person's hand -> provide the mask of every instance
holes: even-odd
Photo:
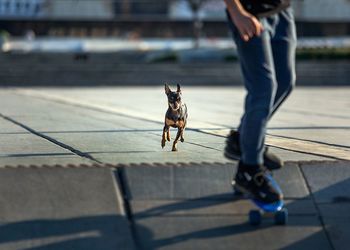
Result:
[[[244,10],[237,12],[233,13],[229,10],[230,15],[242,38],[242,39],[247,42],[255,35],[259,37],[263,30],[263,27],[259,20],[254,16]]]

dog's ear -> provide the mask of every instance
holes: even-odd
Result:
[[[168,95],[171,91],[168,85],[169,84],[165,84],[165,94]]]
[[[178,83],[177,85],[177,92],[180,93],[181,93],[181,87]]]

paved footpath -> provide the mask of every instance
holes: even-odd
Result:
[[[348,110],[350,106],[350,88],[297,88],[270,124],[266,141],[273,151],[286,161],[286,167],[275,174],[284,191],[290,215],[289,226],[272,226],[272,221],[265,221],[259,228],[247,224],[247,211],[253,206],[246,200],[241,200],[233,196],[230,183],[237,163],[225,160],[222,155],[226,135],[230,128],[236,127],[242,112],[244,93],[243,88],[217,87],[183,87],[183,97],[189,109],[189,121],[184,143],[179,143],[177,152],[171,152],[171,143],[162,150],[160,143],[162,129],[167,103],[162,86],[145,88],[136,87],[94,88],[0,89],[0,249],[219,249],[256,249],[262,246],[267,249],[348,249],[350,230],[350,116]]]

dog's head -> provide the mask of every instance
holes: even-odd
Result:
[[[181,97],[181,88],[179,84],[177,84],[177,90],[175,91],[171,91],[171,90],[167,84],[165,84],[165,93],[167,96],[168,100],[168,104],[171,109],[175,111],[179,109],[180,108],[182,104]]]

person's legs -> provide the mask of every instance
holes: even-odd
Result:
[[[296,35],[295,26],[292,8],[288,8],[280,13],[261,20],[269,33],[271,38],[270,41],[273,59],[273,63],[275,72],[275,76],[277,84],[277,89],[270,114],[268,120],[270,120],[273,115],[286,99],[292,90],[295,84],[295,61]],[[239,141],[242,126],[245,116],[243,114],[240,125],[236,131],[232,130],[227,140],[227,145],[225,149],[225,156],[230,159],[240,159],[241,155],[240,140]],[[281,168],[284,162],[275,155],[268,150],[266,146],[263,156],[264,162],[267,168],[272,170]],[[231,28],[234,32],[235,28],[230,22]],[[234,34],[236,42],[237,42],[237,38]]]
[[[276,22],[277,18],[264,18],[260,20],[264,26],[264,31],[259,37],[255,36],[247,42],[243,41],[237,31],[232,22],[229,23],[233,32],[236,44],[245,84],[247,90],[247,94],[245,102],[245,111],[241,122],[239,138],[241,152],[239,165],[233,183],[236,189],[242,192],[252,195],[255,199],[265,203],[273,203],[281,200],[283,195],[280,189],[272,184],[272,177],[266,172],[264,167],[266,159],[264,151],[264,141],[267,123],[272,112],[275,97],[277,89],[277,83],[272,51],[271,44],[271,38],[273,27]],[[227,151],[229,144],[224,150]]]
[[[270,36],[268,28],[259,37],[255,36],[248,42],[243,41],[239,35],[235,27],[231,24],[236,44],[245,84],[247,91],[247,95],[245,101],[245,112],[241,121],[240,138],[240,145],[242,153],[241,158],[242,162],[252,165],[263,164],[263,155],[264,147],[263,143],[268,119],[272,111],[277,88]],[[265,26],[270,25],[266,21]]]

